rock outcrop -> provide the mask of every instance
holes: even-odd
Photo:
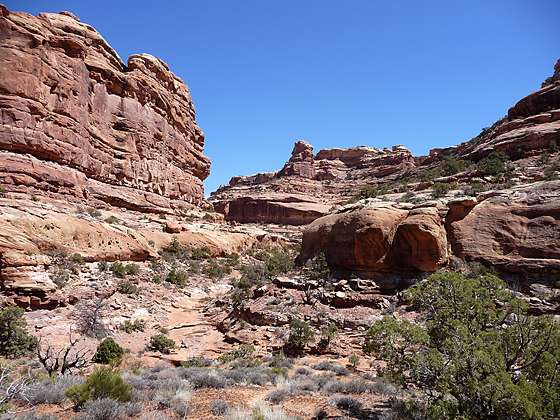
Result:
[[[300,140],[295,143],[291,156],[282,169],[275,173],[263,173],[250,176],[236,176],[231,179],[228,186],[221,188],[209,197],[216,210],[224,214],[227,220],[245,223],[272,223],[298,225],[306,224],[326,214],[332,206],[343,203],[376,178],[394,178],[405,173],[415,166],[415,161],[410,152],[402,146],[395,146],[392,150],[367,147],[359,147],[347,149],[324,149],[314,155],[313,148],[309,143]]]
[[[0,6],[0,180],[3,190],[52,196],[61,194],[72,200],[93,203],[97,202],[144,211],[159,211],[190,203],[198,206],[203,200],[203,180],[208,176],[210,163],[203,153],[204,135],[196,123],[194,108],[188,88],[181,79],[172,73],[164,62],[147,54],[131,55],[125,64],[96,30],[70,14],[43,13],[37,16],[11,12]]]
[[[422,272],[433,272],[447,264],[452,255],[466,261],[475,261],[490,265],[503,272],[511,274],[523,279],[537,279],[553,282],[560,280],[560,180],[534,184],[482,195],[476,199],[472,198],[456,199],[445,204],[434,202],[413,207],[409,204],[389,203],[377,200],[359,203],[342,211],[319,218],[304,229],[301,253],[298,258],[300,265],[322,252],[333,270],[344,272],[356,272],[363,276],[378,279],[382,288],[403,287],[408,274],[415,275]]]
[[[506,116],[495,123],[490,127],[483,130],[481,134],[470,141],[456,147],[453,153],[464,158],[479,159],[494,151],[501,151],[513,159],[517,159],[538,154],[545,150],[556,150],[560,145],[560,59],[555,66],[555,71],[553,75],[545,80],[539,90],[530,94],[519,101],[509,109]]]

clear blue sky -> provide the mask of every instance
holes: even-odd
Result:
[[[64,1],[9,1],[4,3],[11,9],[32,12],[70,10],[99,31],[125,60],[130,54],[146,52],[162,58],[190,87],[197,110],[198,122],[206,134],[206,153],[212,160],[211,174],[205,184],[207,194],[234,175],[277,170],[288,157],[295,139],[306,138],[316,149],[359,145],[386,146],[405,144],[416,154],[425,154],[431,148],[456,144],[471,137],[503,115],[514,102],[539,87],[541,82],[552,73],[553,64],[560,56],[560,0],[385,0],[266,0],[132,1],[128,0]]]

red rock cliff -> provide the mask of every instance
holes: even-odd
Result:
[[[203,201],[203,180],[209,175],[210,161],[203,155],[204,135],[195,120],[195,111],[188,88],[181,79],[172,73],[164,62],[147,54],[132,55],[125,66],[116,53],[95,29],[68,13],[31,15],[11,12],[0,5],[0,183],[5,190],[46,194],[61,194],[81,200],[96,200],[123,207],[149,211],[171,207],[184,202],[199,204]]]

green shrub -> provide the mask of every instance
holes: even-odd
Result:
[[[124,264],[119,261],[115,261],[111,266],[111,270],[113,274],[117,277],[123,278],[128,275],[135,275],[139,273],[139,266],[134,263],[130,263]]]
[[[97,363],[114,365],[118,365],[121,361],[124,354],[124,349],[117,343],[111,338],[106,338],[97,346],[96,352],[92,360],[93,362]]]
[[[104,367],[98,369],[91,374],[83,384],[75,385],[71,386],[65,391],[65,395],[73,402],[76,408],[81,408],[87,401],[107,398],[122,402],[130,401],[132,396],[132,386],[123,380],[119,374],[108,367]]]
[[[170,271],[168,273],[165,279],[165,281],[183,288],[185,286],[188,284],[188,280],[186,272],[175,267],[172,267]]]
[[[207,260],[211,258],[212,256],[210,249],[207,247],[203,246],[203,247],[196,248],[192,248],[190,251],[190,258],[197,260]]]
[[[478,162],[476,166],[478,171],[483,175],[490,176],[494,176],[504,174],[508,169],[507,163],[509,159],[504,153],[500,152],[493,152]]]
[[[0,310],[0,355],[7,358],[16,358],[27,354],[33,351],[37,345],[37,339],[26,331],[26,322],[23,317],[24,309],[14,306],[6,306]]]
[[[432,197],[435,198],[439,198],[443,197],[450,191],[458,185],[455,183],[435,183],[432,187]]]
[[[288,340],[285,347],[288,353],[293,353],[298,354],[304,351],[306,346],[313,341],[314,337],[314,333],[309,324],[306,322],[297,318],[293,318],[290,323],[290,330]]]
[[[223,354],[218,358],[222,363],[228,363],[234,360],[242,358],[248,358],[253,354],[255,350],[254,346],[247,344],[242,344],[237,347]]]
[[[60,289],[66,286],[68,283],[70,279],[70,271],[64,268],[60,267],[56,267],[54,273],[49,274],[49,277],[54,284]]]
[[[232,270],[230,266],[226,264],[222,264],[214,259],[209,261],[205,268],[204,267],[203,273],[210,278],[219,279],[223,278],[226,275],[230,274]]]
[[[104,272],[108,270],[109,269],[109,265],[107,261],[99,261],[97,265],[98,270]]]
[[[560,178],[560,161],[558,160],[546,166],[543,171],[544,179],[548,181],[556,180]]]
[[[105,219],[105,222],[111,224],[115,224],[119,222],[120,221],[116,216],[112,215]]]
[[[130,320],[125,320],[124,323],[119,326],[119,329],[127,333],[138,332],[142,332],[145,330],[146,322],[145,320],[140,319],[136,319],[132,321]]]
[[[424,391],[424,398],[427,402],[427,417],[432,418],[493,419],[530,419],[553,418],[560,416],[560,377],[557,370],[560,365],[560,327],[550,316],[528,316],[526,303],[514,297],[502,280],[491,274],[474,275],[471,279],[457,273],[437,273],[405,292],[405,297],[414,309],[424,314],[426,323],[419,325],[387,316],[373,324],[368,332],[364,350],[385,361],[384,376],[401,385]]]
[[[137,295],[141,293],[141,289],[139,286],[128,280],[120,280],[117,284],[117,291],[122,294],[129,295]]]
[[[88,208],[87,211],[90,216],[94,218],[99,218],[102,214],[100,211],[94,208]]]
[[[148,346],[148,350],[156,351],[164,354],[168,354],[176,347],[176,343],[171,339],[164,334],[160,333],[151,337]]]
[[[468,168],[468,164],[466,161],[452,157],[445,157],[440,165],[441,171],[442,176],[450,176],[463,171]]]

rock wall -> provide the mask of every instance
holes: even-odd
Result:
[[[356,272],[363,276],[378,279],[381,287],[391,288],[402,287],[408,275],[413,278],[422,272],[433,272],[448,264],[452,255],[468,262],[476,261],[491,265],[499,270],[528,279],[539,279],[554,283],[560,281],[560,181],[549,181],[481,195],[477,198],[459,198],[444,204],[440,201],[415,206],[407,203],[391,203],[379,201],[362,202],[316,220],[305,228],[298,262],[302,264],[320,253],[324,253],[331,268],[341,272]]]
[[[188,88],[181,79],[172,73],[164,62],[147,54],[131,55],[126,65],[96,30],[69,13],[32,15],[11,12],[2,6],[0,13],[0,183],[5,190],[43,194],[62,194],[80,200],[99,200],[113,205],[148,211],[173,207],[175,202],[186,202],[198,205],[203,201],[203,180],[208,176],[210,163],[203,153],[204,135],[196,123],[194,108]]]

